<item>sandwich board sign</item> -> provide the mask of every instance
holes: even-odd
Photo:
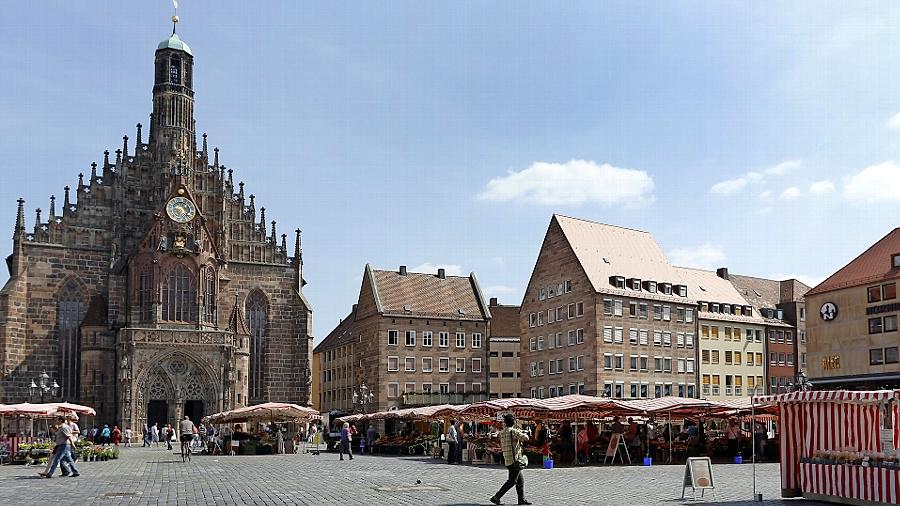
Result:
[[[687,487],[691,487],[695,495],[697,490],[701,490],[701,497],[703,497],[706,489],[715,489],[711,465],[711,461],[709,457],[689,457],[686,462],[683,481],[682,499],[684,499],[684,493]]]
[[[604,457],[604,465],[608,458],[612,464],[613,463],[617,454],[623,464],[627,455],[630,464],[630,456],[628,453],[627,447],[624,442],[623,434],[619,433],[613,433]],[[624,451],[625,456],[622,455]]]

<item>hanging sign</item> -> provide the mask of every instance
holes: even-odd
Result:
[[[695,494],[697,490],[701,490],[701,498],[707,489],[715,489],[711,465],[711,461],[709,457],[689,457],[686,462],[683,481],[682,500],[684,497],[684,492],[686,488],[691,488]]]

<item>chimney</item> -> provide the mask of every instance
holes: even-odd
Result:
[[[356,312],[355,311],[357,310],[358,304],[353,304],[352,307],[352,311]]]
[[[490,298],[489,306],[498,306],[498,299],[497,297],[494,297]]]
[[[407,274],[407,266],[403,265],[402,264],[399,268],[399,274],[402,276],[406,276]]]
[[[729,276],[728,269],[727,267],[721,267],[716,270],[716,272],[717,276],[723,279],[728,280],[729,280]]]
[[[446,273],[444,268],[439,268],[437,272],[437,274],[438,278],[442,279],[446,279]]]

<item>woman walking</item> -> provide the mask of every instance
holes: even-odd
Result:
[[[344,422],[343,427],[341,431],[341,437],[339,445],[340,460],[344,461],[343,454],[347,453],[349,457],[349,460],[353,460],[353,456],[351,452],[351,438],[350,425],[348,422]]]

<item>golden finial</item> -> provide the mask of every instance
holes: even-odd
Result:
[[[176,26],[180,19],[179,18],[177,14],[178,4],[178,0],[173,0],[174,10],[175,8],[175,13],[172,17],[171,19],[173,23],[173,34],[174,36],[176,30]]]

